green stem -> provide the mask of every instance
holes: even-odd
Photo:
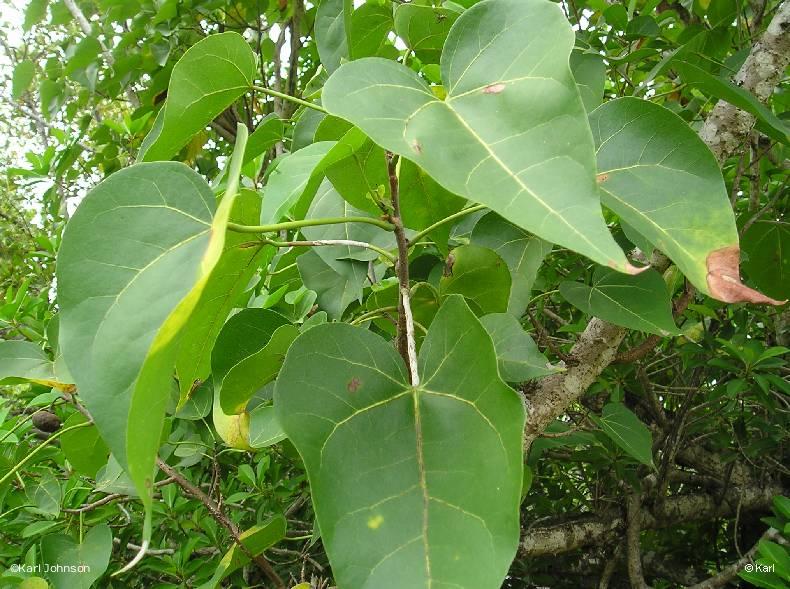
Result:
[[[41,451],[55,440],[64,434],[77,429],[93,425],[93,423],[88,421],[71,426],[60,430],[48,438],[35,448],[0,479],[0,486],[13,476],[18,471]]]
[[[236,133],[236,141],[229,165],[228,170],[228,180],[225,195],[234,198],[238,191],[242,167],[248,136],[248,130],[246,125],[242,123],[238,123]]]
[[[397,306],[386,306],[362,314],[352,320],[350,324],[355,325],[364,322],[364,321],[372,318],[376,318],[382,316],[382,312],[397,311]]]
[[[414,235],[409,241],[412,246],[416,244],[421,239],[439,227],[471,213],[485,209],[486,205],[474,205],[474,206],[464,209],[445,218],[440,220]]]
[[[323,113],[328,114],[328,111],[320,105],[306,101],[290,95],[274,90],[260,86],[254,86],[254,89],[268,95],[292,102],[318,111]]]
[[[392,224],[382,220],[370,217],[352,217],[341,217],[310,219],[284,222],[275,224],[252,226],[229,223],[227,228],[232,231],[244,233],[263,233],[278,232],[282,230],[296,229],[304,227],[348,223],[366,223],[374,225],[386,230],[393,230],[394,226]]]
[[[393,265],[397,259],[389,252],[379,247],[369,243],[353,241],[355,243],[324,243],[322,242],[341,241],[349,241],[347,240],[323,240],[301,241],[290,241],[282,242],[269,239],[264,239],[263,243],[279,248],[290,247],[311,247],[341,245],[348,245],[354,247],[362,247],[369,249],[378,253],[389,260]]]

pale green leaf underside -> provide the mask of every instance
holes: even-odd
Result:
[[[683,120],[660,105],[634,98],[623,98],[605,103],[590,114],[590,123],[596,142],[602,201],[656,247],[669,256],[692,283],[703,292],[709,292],[707,281],[707,257],[712,251],[739,244],[735,222],[720,169],[710,150]]]
[[[168,160],[179,151],[191,137],[203,129],[237,99],[252,87],[256,74],[256,57],[242,36],[234,32],[227,32],[208,36],[189,48],[174,67],[169,84],[167,100],[156,120],[153,129],[145,139],[138,155],[138,161]]]
[[[596,268],[591,285],[568,281],[560,283],[560,291],[563,297],[580,310],[590,315],[627,328],[665,336],[677,334],[678,330],[673,320],[669,293],[662,276],[652,269],[635,276],[624,275],[605,268]]]
[[[602,264],[628,270],[626,258],[605,227],[595,183],[595,166],[592,140],[581,100],[567,61],[573,45],[573,34],[559,7],[548,0],[483,0],[464,13],[454,24],[446,42],[441,61],[442,78],[449,97],[443,101],[436,98],[427,84],[413,71],[393,61],[371,58],[345,64],[330,77],[323,91],[323,103],[330,112],[357,125],[378,144],[417,163],[448,190],[491,207],[507,219],[545,239],[573,249]]]
[[[59,254],[57,272],[61,347],[64,359],[101,434],[120,464],[127,470],[148,507],[150,500],[150,484],[175,361],[174,337],[189,316],[221,251],[232,198],[225,198],[215,215],[214,196],[205,181],[187,166],[173,162],[141,163],[117,172],[89,192],[67,226]]]
[[[440,309],[421,348],[419,357],[420,387],[409,386],[403,362],[388,342],[363,328],[335,324],[320,325],[302,334],[292,345],[275,388],[275,406],[280,423],[305,460],[322,535],[338,585],[347,589],[415,589],[426,588],[499,589],[515,552],[519,536],[518,511],[522,477],[522,432],[525,416],[519,397],[499,379],[491,339],[460,297],[450,297]]]

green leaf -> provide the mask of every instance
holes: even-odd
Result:
[[[443,49],[441,68],[448,98],[439,100],[424,80],[401,64],[372,57],[344,64],[330,77],[323,90],[323,103],[330,112],[355,124],[379,145],[414,161],[449,191],[487,205],[508,220],[548,240],[579,252],[598,262],[627,272],[632,269],[604,223],[595,182],[594,152],[584,108],[568,64],[574,35],[559,6],[547,0],[485,0],[468,9],[454,24]],[[524,39],[531,40],[525,51]]]
[[[591,414],[590,417],[612,441],[629,455],[647,466],[653,466],[652,445],[652,435],[649,429],[641,422],[637,416],[621,403],[608,403],[603,409],[601,417]]]
[[[371,224],[363,223],[345,223],[310,227],[304,227],[301,231],[305,238],[309,240],[349,240],[365,242],[387,250],[392,250],[396,248],[394,233]],[[328,180],[324,180],[319,189],[306,216],[306,219],[359,216],[360,217],[373,217],[373,216],[352,206],[340,196]],[[369,261],[377,259],[380,254],[368,248],[342,245],[343,246],[321,246],[313,249],[330,266],[334,261],[344,259],[348,260]]]
[[[256,270],[274,254],[274,247],[239,247],[250,242],[250,234],[227,231],[224,249],[205,286],[193,313],[193,317],[184,327],[179,339],[176,366],[180,390],[180,404],[184,403],[196,382],[205,380],[210,372],[211,353],[214,342],[231,310],[240,304],[239,299],[249,283]],[[242,189],[233,205],[230,221],[247,225],[257,225],[260,214],[260,196],[252,190]]]
[[[500,376],[507,382],[519,383],[562,371],[562,369],[551,366],[545,356],[541,353],[533,340],[513,315],[506,313],[495,313],[481,317],[480,321],[491,337],[497,356]]]
[[[551,251],[552,244],[530,234],[505,220],[494,212],[485,215],[476,223],[472,232],[470,243],[493,250],[505,261],[510,271],[512,283],[507,310],[516,317],[521,317],[525,311],[530,299],[533,285],[542,262]]]
[[[144,141],[138,154],[138,161],[169,160],[196,134],[202,130],[215,118],[252,87],[257,71],[255,56],[242,36],[234,32],[227,32],[208,36],[189,48],[174,67],[171,75],[166,101],[156,120],[154,127]]]
[[[314,29],[316,43],[321,63],[330,74],[339,67],[342,59],[347,59],[349,54],[348,36],[351,29],[351,14],[353,10],[353,4],[351,0],[321,0],[316,13]]]
[[[275,444],[283,440],[287,437],[280,424],[274,407],[270,405],[262,405],[257,407],[250,412],[249,437],[251,447],[256,448],[264,448]]]
[[[66,458],[77,472],[94,480],[99,469],[107,464],[110,451],[99,435],[98,429],[94,426],[90,426],[71,431],[62,435],[60,439],[61,448]],[[67,428],[87,421],[86,417],[79,413],[74,413],[64,423],[62,428]]]
[[[748,254],[748,259],[742,264],[752,282],[768,295],[777,299],[786,299],[790,298],[790,235],[790,224],[786,221],[757,221],[744,234],[741,241],[744,253]]]
[[[758,544],[760,555],[764,557],[775,565],[775,569],[776,574],[785,580],[790,580],[790,557],[785,547],[768,540],[760,540]]]
[[[349,52],[351,60],[374,56],[389,57],[388,53],[396,56],[397,53],[388,42],[388,35],[393,27],[392,7],[385,5],[378,5],[374,3],[365,3],[354,10],[351,16],[351,25],[349,39]]]
[[[30,0],[25,11],[24,21],[22,27],[24,31],[28,31],[35,25],[42,21],[46,15],[49,2],[49,0]]]
[[[39,346],[31,342],[16,340],[0,340],[0,385],[33,382],[46,386],[64,388],[63,384],[59,382],[55,375],[55,366]]]
[[[272,113],[263,118],[258,124],[254,131],[249,137],[244,156],[244,163],[246,163],[273,147],[279,141],[283,138],[284,132],[283,122],[278,118],[276,114]]]
[[[31,507],[28,507],[28,511],[47,517],[53,518],[58,516],[60,512],[60,505],[63,497],[61,486],[58,480],[51,472],[47,472],[35,485],[28,486],[26,490],[26,494]]]
[[[212,381],[210,379],[203,382],[189,395],[187,400],[183,404],[177,411],[175,415],[176,419],[193,420],[199,420],[207,417],[211,411],[214,397]]]
[[[281,540],[286,534],[286,521],[283,516],[277,515],[264,523],[250,528],[240,534],[240,539],[242,543],[255,557]],[[210,580],[199,587],[199,589],[215,589],[223,579],[250,562],[249,558],[235,543],[231,548],[222,558],[213,576]]]
[[[28,577],[22,581],[20,585],[18,585],[18,589],[49,589],[49,583],[44,579],[40,577]]]
[[[275,378],[285,357],[288,348],[300,331],[294,326],[287,324],[287,319],[275,311],[260,309],[244,309],[229,319],[218,336],[211,359],[211,363],[215,395],[219,395],[223,412],[229,415],[243,413],[248,402],[259,389]]]
[[[719,166],[706,145],[683,120],[662,106],[634,98],[623,98],[606,103],[590,114],[590,121],[597,147],[600,188],[604,204],[615,212],[635,230],[672,259],[690,281],[701,291],[726,302],[745,300],[764,303],[766,298],[740,284],[738,265],[738,238],[735,221]]]
[[[606,67],[601,56],[597,54],[572,51],[570,58],[570,67],[578,88],[586,111],[590,112],[602,104],[606,77]]]
[[[739,571],[738,576],[756,587],[767,589],[787,589],[787,584],[781,579],[771,573],[757,572],[753,572]]]
[[[355,260],[335,260],[328,263],[313,249],[297,257],[297,265],[304,284],[307,288],[316,292],[318,296],[318,305],[334,320],[339,319],[347,307],[354,301],[362,301],[363,287],[368,275],[368,263]]]
[[[510,270],[502,258],[490,249],[474,245],[465,245],[452,250],[447,262],[445,273],[440,282],[440,293],[444,296],[455,294],[461,294],[473,304],[473,308],[483,314],[506,312],[508,308],[508,303],[511,284]]]
[[[592,284],[588,285],[579,282],[565,281],[560,284],[559,289],[562,296],[577,308],[587,314],[627,328],[664,336],[679,334],[673,319],[669,293],[662,276],[652,269],[637,276],[627,276],[605,268],[597,267],[593,275]]]
[[[12,80],[12,88],[11,95],[14,100],[19,99],[29,88],[35,76],[35,65],[32,60],[26,59],[18,63],[14,69]]]
[[[82,397],[107,445],[134,482],[147,511],[143,536],[150,537],[150,511],[153,474],[177,352],[177,335],[190,316],[224,248],[225,229],[234,200],[235,189],[226,194],[215,214],[214,196],[206,182],[187,166],[173,162],[135,164],[110,176],[88,193],[67,225],[58,256],[57,275],[62,354]],[[242,156],[234,153],[233,162]]]
[[[755,96],[746,90],[727,80],[716,76],[688,61],[676,59],[672,61],[672,67],[677,70],[683,81],[718,99],[724,100],[759,119],[758,128],[773,139],[786,144],[790,143],[788,126],[781,120],[768,108],[758,101]]]
[[[48,577],[54,589],[90,589],[94,582],[100,578],[107,569],[112,550],[112,533],[107,525],[101,524],[90,529],[85,536],[82,543],[78,543],[69,535],[54,535],[43,538],[41,542],[42,559],[49,567]],[[70,572],[68,567],[80,567],[80,572]],[[62,567],[66,570],[58,571],[56,567]]]
[[[315,186],[311,190],[316,190],[320,182],[320,177],[317,177],[317,168],[334,146],[335,142],[324,141],[314,143],[288,155],[282,159],[271,173],[267,184],[264,188],[260,222],[264,224],[276,223],[282,219],[308,188],[311,183]]]
[[[430,586],[469,589],[499,589],[518,546],[520,493],[522,486],[522,440],[525,412],[518,395],[498,378],[496,354],[488,334],[460,297],[452,297],[442,305],[419,352],[420,386],[410,387],[403,362],[389,342],[362,328],[339,324],[322,324],[300,335],[291,347],[275,388],[275,407],[282,427],[301,454],[308,472],[318,522],[337,584],[347,589],[395,589]]]
[[[439,63],[442,48],[452,25],[458,17],[457,13],[447,8],[435,7],[428,2],[414,2],[399,4],[395,10],[394,23],[396,33],[407,45],[423,63]]]

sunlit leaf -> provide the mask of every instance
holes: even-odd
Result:
[[[138,161],[169,160],[196,134],[252,87],[257,71],[255,56],[244,38],[236,32],[227,32],[208,36],[189,48],[173,68],[165,104],[157,117],[154,127],[144,141],[138,154]]]
[[[609,233],[604,222],[595,185],[594,153],[584,108],[568,64],[574,35],[559,6],[546,0],[493,0],[474,5],[455,22],[444,46],[441,67],[447,98],[440,101],[425,81],[407,67],[389,60],[370,58],[345,63],[330,78],[323,89],[323,103],[330,112],[356,124],[379,145],[416,162],[449,191],[489,206],[508,220],[552,242],[562,244],[601,263],[625,271],[631,270],[623,253]]]

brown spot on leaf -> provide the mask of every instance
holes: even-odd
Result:
[[[503,83],[497,83],[486,86],[483,90],[483,94],[496,94],[500,93],[505,89],[506,85]]]
[[[418,154],[422,154],[422,145],[420,144],[418,140],[414,139],[411,144],[412,149]]]
[[[356,393],[360,387],[361,386],[361,382],[357,377],[353,377],[348,383],[347,386],[347,390],[351,393]]]
[[[601,184],[605,182],[609,179],[609,175],[606,173],[601,173],[596,176],[597,184]]]
[[[708,272],[706,281],[710,295],[714,298],[727,303],[746,302],[761,304],[781,305],[787,302],[771,298],[745,285],[741,281],[739,272],[740,252],[738,245],[734,245],[712,251],[707,257],[706,264]]]

